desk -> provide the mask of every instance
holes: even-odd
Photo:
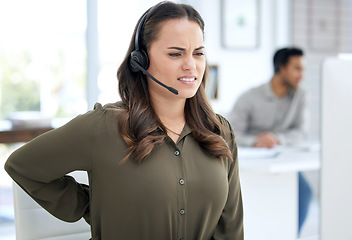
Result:
[[[29,141],[38,136],[48,131],[54,129],[50,127],[45,127],[47,128],[36,128],[26,129],[22,129],[10,130],[12,129],[6,130],[1,130],[0,133],[0,143],[10,143],[25,142]]]
[[[44,125],[35,127],[27,128],[12,128],[12,123],[8,120],[0,120],[0,144],[3,143],[10,143],[27,142],[40,135],[55,128],[57,128],[63,125],[68,122],[72,118],[61,118],[59,119],[53,119],[50,124],[51,125]]]
[[[244,209],[245,240],[294,240],[297,238],[298,220],[298,172],[316,170],[320,169],[320,150],[307,147],[292,147],[290,148],[283,148],[277,149],[278,153],[273,156],[259,157],[261,156],[250,156],[240,153],[250,150],[243,148],[239,148],[239,157],[240,177],[242,189]]]

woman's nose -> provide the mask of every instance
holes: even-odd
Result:
[[[194,57],[193,59],[193,55],[185,57],[183,64],[183,70],[192,70],[196,68],[196,63]]]

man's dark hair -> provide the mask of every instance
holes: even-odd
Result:
[[[304,54],[303,50],[302,50],[298,48],[293,47],[289,48],[284,48],[277,50],[275,54],[273,59],[274,69],[275,74],[279,72],[281,66],[285,66],[289,61],[290,57],[295,56],[303,56]]]

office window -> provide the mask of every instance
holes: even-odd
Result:
[[[0,119],[6,118],[10,112],[27,110],[40,111],[52,117],[70,117],[86,110],[86,42],[85,37],[86,25],[86,0],[71,1],[67,0],[12,0],[10,1],[0,1],[0,32],[1,36],[0,47],[0,107]]]
[[[24,111],[39,111],[53,118],[62,117],[72,117],[87,110],[86,91],[86,62],[87,58],[86,41],[87,16],[86,11],[86,0],[10,0],[0,0],[0,120],[6,119],[11,112]],[[12,179],[8,176],[3,167],[6,160],[13,150],[19,147],[22,143],[16,144],[0,144],[0,203],[0,228],[1,236],[7,239],[14,239],[14,214],[12,196]]]

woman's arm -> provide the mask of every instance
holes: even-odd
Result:
[[[5,165],[5,169],[17,184],[22,188],[40,205],[53,215],[62,220],[71,222],[79,220],[89,210],[89,189],[87,185],[77,183],[74,178],[65,175],[75,170],[84,170],[89,171],[91,166],[91,153],[93,142],[92,135],[94,127],[94,112],[91,112],[77,117],[65,125],[59,128],[46,133],[32,140],[21,147],[11,154]]]

